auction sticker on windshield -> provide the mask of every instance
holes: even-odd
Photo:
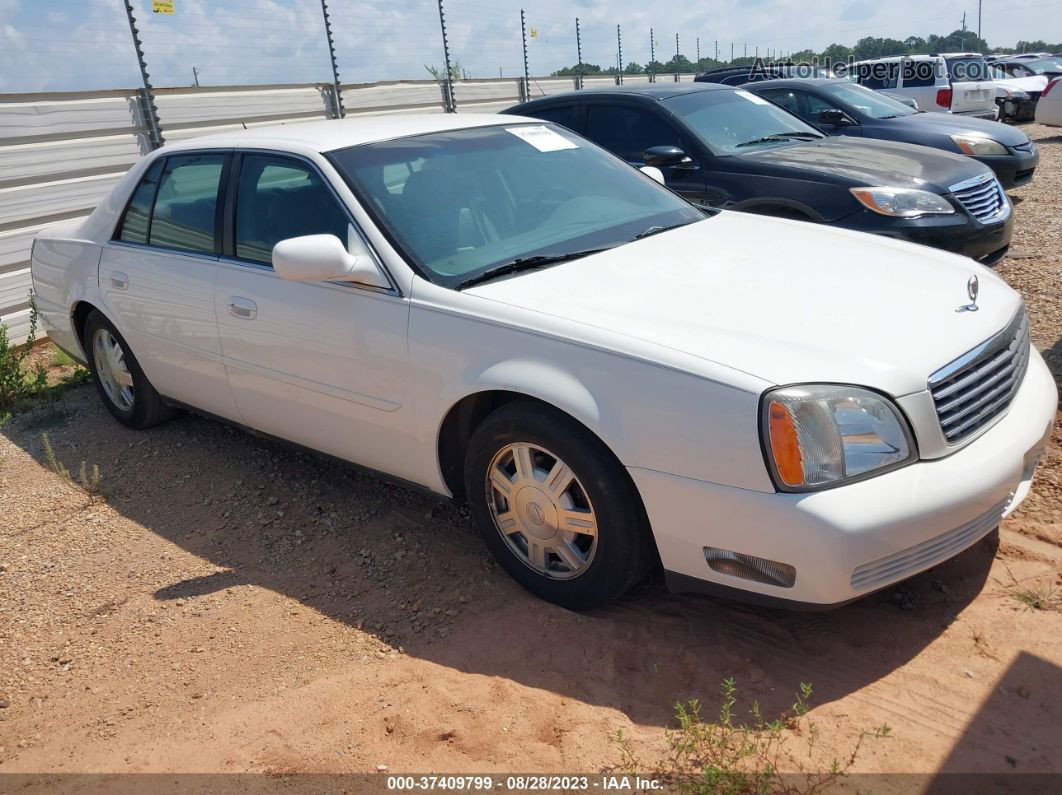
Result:
[[[546,152],[578,148],[578,145],[544,126],[526,126],[511,128],[506,128],[506,131],[524,140],[542,152]]]

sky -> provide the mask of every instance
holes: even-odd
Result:
[[[583,61],[606,66],[616,63],[616,25],[621,24],[624,63],[649,61],[651,27],[658,60],[667,61],[678,49],[686,57],[707,56],[729,57],[732,41],[737,55],[756,52],[822,49],[834,42],[850,45],[865,35],[903,39],[910,35],[945,34],[960,27],[964,10],[970,30],[977,29],[977,0],[846,0],[834,4],[801,0],[715,0],[711,3],[682,0],[525,0],[529,69],[536,76],[576,62],[575,16],[581,19]],[[320,0],[174,0],[174,16],[152,14],[152,0],[133,0],[152,83],[157,86],[190,86],[196,78],[204,85],[224,85],[331,81],[331,73]],[[58,91],[136,87],[141,81],[122,0],[0,0],[0,93]],[[340,74],[343,83],[429,78],[427,67],[443,64],[437,0],[329,0]],[[520,28],[520,0],[443,0],[451,55],[472,77],[520,76],[523,70]],[[992,45],[1012,45],[1021,38],[1062,42],[1062,0],[985,0],[981,33]]]

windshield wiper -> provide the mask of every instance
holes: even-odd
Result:
[[[634,236],[635,240],[645,238],[668,231],[687,225],[690,221],[681,222],[669,225],[654,225],[647,228]]]
[[[738,147],[745,147],[763,143],[767,143],[792,139],[801,139],[816,140],[825,136],[823,136],[810,132],[791,131],[793,132],[783,132],[771,134],[757,139],[741,143],[736,145]]]
[[[604,247],[578,251],[547,255],[537,255],[519,258],[494,266],[483,272],[467,279],[458,285],[458,290],[506,275],[537,268],[542,266],[570,261],[605,251],[611,247]]]

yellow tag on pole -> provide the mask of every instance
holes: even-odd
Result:
[[[174,0],[153,0],[152,5],[152,9],[155,14],[172,15],[175,13],[174,4]]]
[[[531,26],[530,31],[530,38],[534,38],[538,37],[538,32],[537,28]]]

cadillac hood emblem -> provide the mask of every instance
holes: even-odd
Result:
[[[957,308],[956,312],[972,312],[978,310],[977,299],[979,292],[979,281],[977,275],[971,275],[967,282],[966,288],[970,303],[961,306]]]

